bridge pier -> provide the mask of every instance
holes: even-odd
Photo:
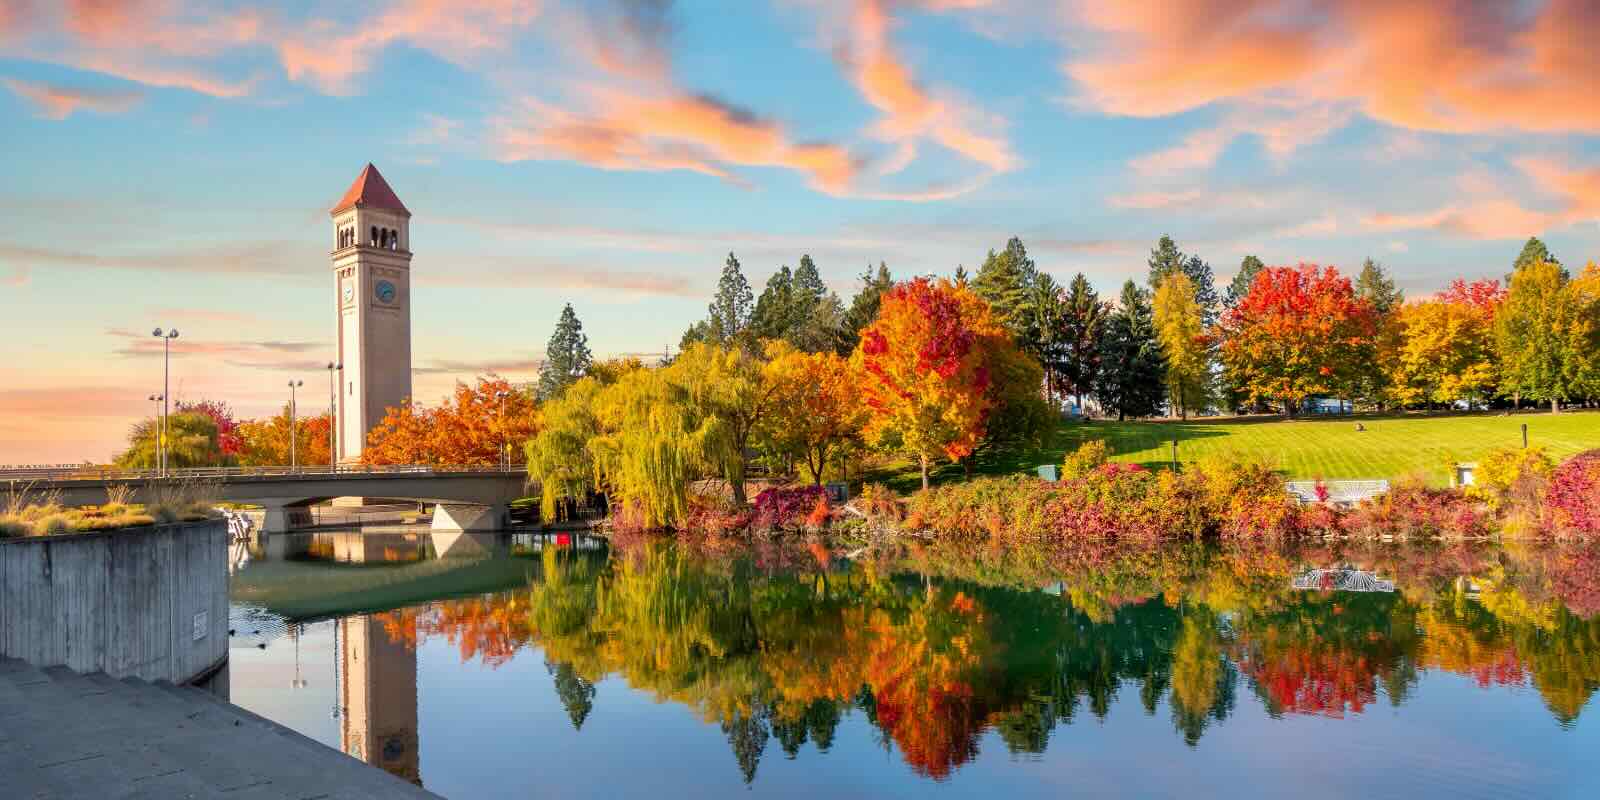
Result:
[[[476,504],[437,503],[433,513],[432,530],[447,532],[455,531],[476,532],[486,532],[504,530],[509,520],[509,508],[507,504],[480,505]]]
[[[261,532],[269,534],[276,533],[286,533],[296,527],[310,526],[313,522],[310,507],[303,505],[292,505],[285,502],[262,501],[264,511]]]

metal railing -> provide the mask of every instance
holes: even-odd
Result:
[[[164,473],[155,469],[123,469],[110,466],[80,465],[24,465],[0,467],[0,481],[56,481],[79,480],[114,481],[145,481],[157,479],[224,479],[234,477],[304,476],[309,477],[325,476],[332,477],[350,475],[474,473],[511,474],[525,474],[525,468],[496,465],[333,465],[214,467],[169,469]]]

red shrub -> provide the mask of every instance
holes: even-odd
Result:
[[[1556,533],[1581,537],[1600,537],[1600,450],[1590,450],[1573,457],[1562,464],[1552,474],[1544,502],[1545,521]]]
[[[1478,502],[1455,490],[1429,488],[1419,483],[1400,483],[1382,498],[1364,502],[1345,519],[1345,527],[1352,535],[1369,538],[1392,536],[1397,539],[1428,538],[1463,539],[1488,537],[1496,532],[1495,519]]]
[[[820,503],[825,509],[827,501],[825,491],[818,485],[788,488],[771,488],[763,491],[753,499],[753,524],[758,529],[771,530],[802,527],[814,513]]]

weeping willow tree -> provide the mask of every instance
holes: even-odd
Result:
[[[589,442],[600,434],[600,424],[595,412],[598,398],[606,388],[595,378],[585,377],[542,406],[542,427],[534,438],[528,441],[525,448],[530,479],[540,483],[542,490],[542,515],[546,523],[555,519],[558,502],[563,499],[577,499],[597,485],[596,462],[590,455]]]
[[[745,482],[748,453],[753,433],[769,407],[775,392],[775,383],[765,377],[763,361],[741,348],[725,348],[702,343],[685,350],[667,371],[667,377],[685,393],[690,404],[706,417],[700,441],[707,461],[717,468],[730,485],[734,503],[739,506],[746,505]]]
[[[206,414],[193,412],[170,413],[167,419],[166,447],[168,466],[178,468],[227,465],[232,458],[224,455],[220,447],[218,426],[213,418]],[[159,424],[157,419],[146,419],[135,424],[129,434],[129,448],[114,459],[117,467],[132,469],[150,469],[158,466],[158,440]]]
[[[597,482],[614,495],[648,527],[671,526],[687,515],[688,484],[714,466],[705,456],[725,434],[719,419],[698,409],[684,387],[670,379],[665,368],[630,372],[598,394],[593,407],[600,432],[587,443]]]

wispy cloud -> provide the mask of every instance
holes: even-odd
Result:
[[[1514,239],[1587,221],[1600,221],[1600,167],[1578,168],[1559,160],[1545,157],[1522,157],[1513,163],[1528,180],[1558,199],[1551,209],[1533,209],[1505,197],[1501,187],[1490,179],[1472,175],[1465,176],[1460,183],[1466,197],[1463,201],[1419,212],[1376,212],[1363,220],[1368,228],[1376,230],[1426,229],[1483,240]]]
[[[104,253],[41,247],[0,242],[0,259],[28,266],[63,268],[125,269],[143,271],[216,272],[308,277],[303,266],[321,257],[313,243],[274,241],[251,242],[245,241],[188,249],[134,253]]]
[[[109,114],[126,112],[138,104],[143,97],[143,93],[135,90],[115,90],[93,89],[11,79],[2,79],[3,83],[14,92],[33,103],[42,117],[54,120],[65,120],[79,109]]]

